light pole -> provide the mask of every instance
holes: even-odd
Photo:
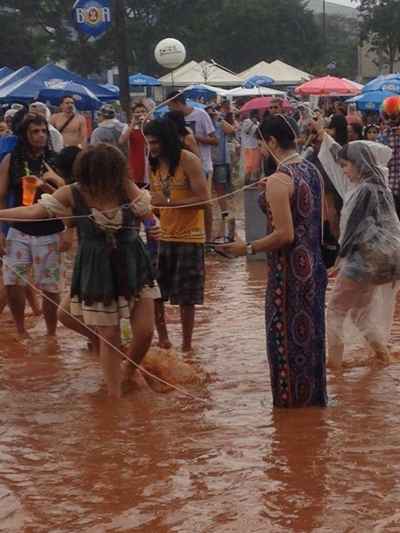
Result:
[[[117,61],[119,76],[120,98],[121,105],[127,116],[129,119],[130,113],[130,101],[129,78],[129,62],[127,36],[126,11],[125,0],[113,0],[113,5],[114,37],[116,45]]]

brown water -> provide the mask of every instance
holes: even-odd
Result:
[[[84,350],[83,340],[60,327],[57,343],[50,344],[44,337],[42,321],[33,326],[33,340],[25,345],[13,339],[13,328],[6,313],[1,319],[3,341],[0,348],[1,375],[0,478],[0,531],[9,533],[126,532],[157,533],[400,532],[399,364],[380,370],[356,368],[329,382],[330,407],[324,410],[272,411],[266,358],[263,313],[265,266],[259,263],[248,266],[244,260],[229,261],[212,258],[208,260],[207,304],[199,311],[193,361],[209,374],[209,383],[199,392],[211,402],[207,405],[181,398],[175,394],[135,393],[118,402],[106,400],[98,360]],[[179,345],[178,314],[170,313],[174,341]]]

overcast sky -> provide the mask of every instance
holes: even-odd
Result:
[[[328,0],[336,3],[351,6],[355,6],[354,2],[351,2],[351,0]]]

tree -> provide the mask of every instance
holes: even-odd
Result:
[[[361,0],[359,7],[359,11],[361,16],[361,37],[363,41],[370,44],[370,50],[377,53],[378,56],[383,58],[389,65],[390,72],[393,72],[395,62],[399,59],[400,53],[400,4],[398,0]]]
[[[314,63],[309,65],[306,70],[317,75],[321,75],[326,74],[328,64],[332,62],[336,65],[335,74],[348,78],[353,79],[357,76],[359,35],[359,30],[353,19],[344,17],[339,15],[326,15],[326,41],[323,54],[317,56],[321,62],[319,65]],[[322,15],[316,15],[317,26],[322,28]]]

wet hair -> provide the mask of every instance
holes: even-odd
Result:
[[[182,93],[178,91],[172,91],[167,95],[167,99],[168,101],[172,101],[180,103],[184,105],[186,104],[186,96]]]
[[[250,118],[259,118],[259,114],[258,110],[251,110],[249,114]]]
[[[144,135],[154,136],[160,142],[162,156],[168,161],[170,174],[174,175],[179,164],[183,147],[175,124],[167,118],[153,120],[144,126]],[[153,171],[158,169],[160,162],[158,158],[149,157],[150,165]]]
[[[57,156],[56,163],[56,167],[59,175],[65,180],[67,184],[72,184],[75,180],[73,176],[73,169],[75,161],[77,157],[81,151],[81,148],[74,146],[70,146],[64,148]]]
[[[281,149],[287,150],[296,148],[296,128],[288,121],[291,119],[287,119],[280,115],[276,115],[267,118],[263,121],[260,127],[261,138],[267,141],[272,137],[276,139]]]
[[[123,202],[126,198],[125,186],[128,173],[127,160],[121,151],[117,148],[109,144],[101,143],[94,146],[89,146],[80,152],[76,158],[73,167],[73,174],[77,182],[81,185],[82,189],[88,192],[93,197],[117,197],[119,201]]]
[[[189,130],[186,125],[184,113],[181,111],[170,111],[165,114],[165,118],[172,121],[175,125],[179,136],[185,136],[189,134]]]
[[[22,109],[17,111],[13,116],[11,122],[11,129],[14,134],[17,135],[20,127],[25,117],[28,113],[29,111],[27,107],[25,107]]]
[[[47,149],[50,150],[50,137],[47,119],[42,116],[35,113],[29,112],[24,115],[22,120],[17,128],[15,132],[18,138],[17,143],[23,145],[28,151],[29,149],[28,131],[31,125],[40,126],[45,126],[47,132],[48,144]]]

